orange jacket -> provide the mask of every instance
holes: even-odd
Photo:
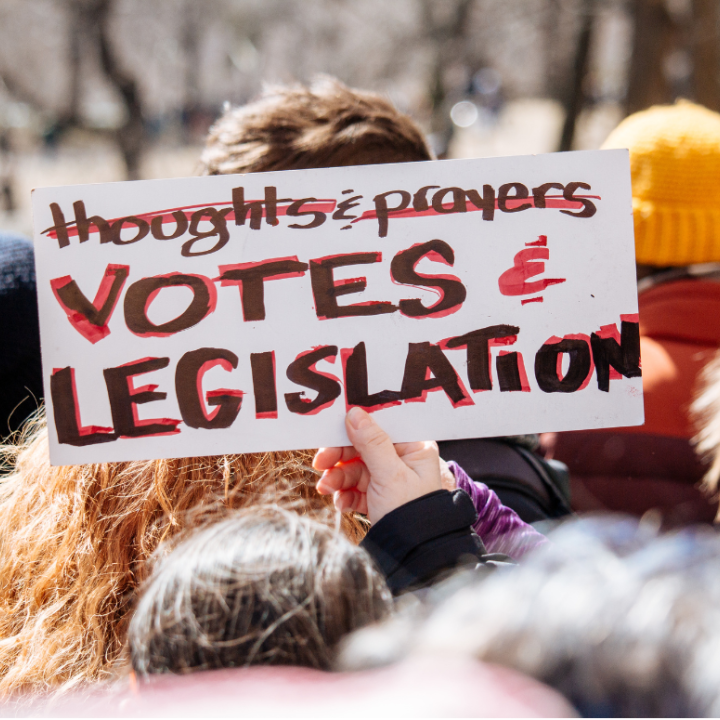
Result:
[[[696,432],[689,414],[689,408],[697,391],[698,375],[720,346],[720,283],[710,280],[684,279],[658,284],[639,295],[639,311],[645,416],[645,425],[637,427],[549,434],[542,437],[548,455],[565,462],[569,467],[572,481],[573,505],[577,511],[608,510],[639,514],[657,507],[670,525],[713,520],[716,504],[711,504],[697,487],[705,469],[695,456],[690,440]]]
[[[718,282],[688,279],[657,285],[639,295],[641,351],[645,405],[645,425],[625,431],[689,439],[695,435],[696,430],[689,416],[689,406],[696,396],[698,375],[720,346],[720,286]]]

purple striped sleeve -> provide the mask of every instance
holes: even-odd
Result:
[[[455,478],[458,488],[466,492],[471,498],[478,514],[478,520],[473,526],[489,553],[503,553],[517,561],[530,551],[547,543],[547,539],[519,517],[513,510],[503,505],[498,496],[483,483],[473,481],[457,463],[451,461],[447,463]]]

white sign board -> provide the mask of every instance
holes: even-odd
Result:
[[[347,445],[343,415],[355,404],[370,409],[395,441],[462,438],[641,424],[643,419],[629,163],[624,149],[521,157],[383,165],[35,189],[33,196],[36,261],[45,388],[53,465]]]

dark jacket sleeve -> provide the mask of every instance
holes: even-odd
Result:
[[[31,242],[24,238],[0,232],[0,439],[20,428],[25,419],[36,410],[43,397],[43,389],[33,246]]]
[[[483,543],[471,526],[477,521],[477,514],[471,498],[463,490],[438,490],[410,502],[390,512],[372,526],[361,545],[373,558],[384,575],[393,594],[426,586],[441,574],[465,562],[476,565],[488,557]]]

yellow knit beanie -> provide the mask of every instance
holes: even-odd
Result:
[[[680,101],[671,106],[656,106],[628,117],[613,131],[604,143],[603,148],[629,148],[630,156],[635,234],[636,258],[637,263],[658,266],[677,266],[720,261],[720,114],[686,101]]]

